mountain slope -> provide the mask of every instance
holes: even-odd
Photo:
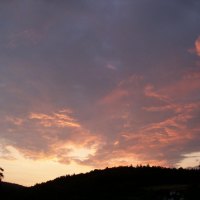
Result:
[[[37,184],[33,187],[20,189],[15,192],[15,197],[11,194],[7,195],[7,199],[67,199],[71,200],[75,199],[80,200],[86,199],[88,200],[93,199],[97,200],[104,199],[122,200],[131,199],[145,200],[143,199],[154,200],[158,200],[170,198],[175,195],[174,199],[181,199],[182,197],[186,200],[200,199],[200,169],[174,169],[158,167],[140,166],[138,167],[125,167],[107,168],[103,170],[95,170],[84,174],[70,175],[63,176],[47,182],[45,183]]]
[[[39,194],[39,196],[43,196],[44,198],[48,196],[52,198],[61,199],[65,196],[69,197],[69,199],[134,199],[132,198],[141,199],[157,199],[161,198],[160,196],[166,195],[172,190],[178,191],[182,193],[186,196],[188,192],[190,192],[191,188],[199,188],[200,174],[200,170],[192,169],[188,170],[180,168],[181,169],[173,169],[158,167],[141,166],[139,167],[127,167],[107,168],[103,170],[95,170],[85,174],[81,174],[70,176],[66,176],[60,177],[54,180],[46,182],[47,183],[38,184],[31,188],[32,195]]]
[[[12,183],[5,182],[1,182],[0,185],[0,198],[1,196],[3,200],[4,198],[4,200],[9,199],[9,200],[15,198],[22,196],[22,195],[27,189],[27,187],[24,187],[24,186]]]

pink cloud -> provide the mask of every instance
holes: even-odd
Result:
[[[100,104],[109,104],[116,103],[118,101],[123,100],[121,99],[127,96],[128,96],[128,91],[127,91],[124,89],[119,88],[115,90],[114,90],[109,94],[102,99],[100,100]]]
[[[186,74],[183,78],[170,85],[165,88],[164,88],[160,91],[162,95],[163,94],[168,94],[169,96],[178,98],[183,97],[190,94],[195,91],[199,90],[200,88],[200,72],[198,71],[194,72],[190,72]]]
[[[144,90],[144,94],[148,97],[154,98],[164,102],[167,103],[171,103],[176,99],[185,97],[193,92],[195,92],[199,90],[200,88],[200,72],[198,69],[197,71],[185,72],[185,73],[181,78],[170,83],[164,87],[159,88],[155,89],[153,85],[149,84],[145,86]]]
[[[101,151],[97,151],[97,154],[87,162],[99,165],[101,162],[104,163],[103,158],[106,154],[107,164],[112,163],[118,164],[123,163],[128,160],[133,163],[136,161],[141,163],[148,162],[160,163],[166,166],[173,166],[182,158],[180,153],[190,151],[194,148],[189,144],[198,139],[195,130],[198,130],[198,125],[194,131],[189,125],[198,118],[197,114],[200,109],[200,102],[187,97],[193,92],[196,92],[200,89],[199,84],[199,72],[195,71],[186,73],[179,79],[167,85],[155,88],[152,84],[145,84],[145,78],[139,79],[129,78],[120,82],[112,92],[106,96],[107,101],[102,104],[106,108],[103,114],[104,116],[104,123],[108,123],[109,120],[117,120],[118,126],[119,128],[113,132],[114,138],[111,143],[104,146]],[[133,159],[128,159],[129,155]],[[109,151],[110,156],[107,155]],[[110,117],[112,114],[114,117]]]
[[[144,93],[147,97],[151,97],[165,102],[170,100],[168,96],[163,94],[159,94],[161,93],[155,91],[154,86],[150,84],[149,84],[147,85],[146,85],[144,89]]]
[[[58,162],[67,163],[74,161],[80,164],[96,167],[102,167],[126,164],[156,163],[166,165],[175,165],[181,158],[181,152],[189,152],[196,147],[192,146],[190,142],[198,141],[198,134],[199,126],[198,124],[190,128],[190,123],[195,123],[198,118],[198,112],[200,109],[200,102],[194,99],[186,98],[194,91],[198,91],[199,72],[195,72],[186,73],[183,77],[167,85],[154,87],[152,83],[147,84],[145,78],[140,76],[134,75],[124,80],[122,80],[108,93],[99,100],[96,104],[97,115],[93,115],[89,122],[84,122],[80,119],[77,119],[72,109],[64,109],[60,111],[44,112],[33,112],[25,117],[15,117],[11,118],[6,122],[12,125],[18,123],[17,119],[23,119],[23,126],[17,126],[6,136],[11,140],[16,137],[14,146],[25,155],[34,159],[49,158],[57,158]],[[22,132],[23,138],[19,137]],[[183,87],[183,92],[179,89]],[[183,97],[186,97],[185,102]]]
[[[100,98],[99,104],[109,105],[112,104],[116,105],[117,104],[123,101],[124,102],[128,96],[131,96],[135,94],[140,91],[140,90],[142,83],[143,77],[139,75],[134,75],[136,74],[132,75],[128,78],[119,82],[117,86],[111,91],[107,94],[101,99]]]

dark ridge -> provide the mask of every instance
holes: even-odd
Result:
[[[22,195],[22,194],[26,192],[27,189],[28,188],[21,185],[13,183],[4,182],[0,182],[0,199],[4,200],[19,199]]]
[[[7,189],[10,190],[8,189],[15,190],[24,189],[27,187],[18,184],[6,182],[1,182],[3,183],[0,183],[1,184],[1,188],[6,189]]]
[[[126,167],[121,167],[107,168],[103,170],[94,170],[85,174],[69,175],[63,176],[47,182],[43,183],[21,190],[16,196],[17,198],[22,199],[82,199],[114,199],[142,199],[155,200],[171,198],[187,200],[200,199],[200,170],[198,169],[169,168],[144,166],[138,166],[136,167],[128,166]]]

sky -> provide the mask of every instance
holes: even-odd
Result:
[[[29,186],[55,178],[62,175],[86,172],[97,168],[101,169],[106,167],[143,164],[158,165],[169,167],[190,167],[199,165],[200,159],[200,15],[200,1],[194,0],[78,0],[37,0],[0,1],[0,167],[4,168],[5,181],[16,183]]]

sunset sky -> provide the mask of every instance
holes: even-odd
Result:
[[[24,185],[31,185],[64,175],[89,171],[93,169],[124,165],[150,164],[171,167],[190,167],[199,165],[200,159],[200,0],[62,0],[7,0],[0,2],[0,165],[5,171],[4,181],[13,182]]]

